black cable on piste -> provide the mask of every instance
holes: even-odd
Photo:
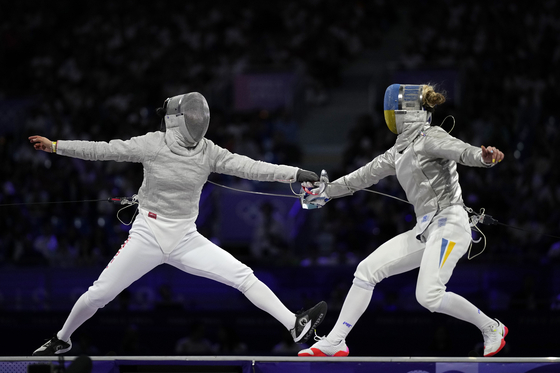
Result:
[[[58,204],[76,203],[89,202],[98,202],[107,201],[107,199],[97,199],[93,200],[82,200],[60,201],[38,202],[26,202],[18,203],[0,204],[0,207],[17,206],[37,205]]]

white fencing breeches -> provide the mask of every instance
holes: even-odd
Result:
[[[374,286],[385,278],[420,267],[416,290],[416,298],[421,305],[433,312],[438,311],[445,293],[446,286],[458,261],[467,251],[471,240],[471,233],[467,214],[461,206],[451,206],[440,212],[424,232],[426,239],[425,243],[420,242],[416,237],[415,229],[410,230],[395,237],[383,244],[359,264],[355,273],[354,284],[367,289],[373,289]]]
[[[236,259],[230,254],[213,243],[195,231],[184,236],[176,247],[167,253],[163,252],[143,216],[138,215],[130,231],[129,237],[95,282],[77,301],[61,330],[56,334],[61,340],[68,341],[73,332],[84,322],[117,296],[120,292],[158,265],[165,263],[172,265],[185,272],[214,280],[233,287],[240,291],[254,304],[280,321],[288,330],[294,327],[296,316],[285,307],[271,290],[255,276],[250,268]]]
[[[98,278],[85,294],[85,300],[88,306],[94,308],[102,308],[126,288],[134,282],[160,264],[167,263],[185,272],[214,280],[233,287],[244,293],[257,279],[250,268],[216,245],[196,231],[188,234],[182,239],[174,250],[167,254],[163,252],[143,216],[139,214],[136,218],[130,231],[128,238]]]
[[[458,261],[467,252],[471,239],[470,227],[467,214],[461,206],[452,206],[441,211],[433,220],[424,233],[425,243],[420,242],[416,237],[417,231],[414,229],[399,235],[383,244],[359,264],[355,273],[354,282],[345,300],[339,317],[326,339],[333,344],[337,344],[346,338],[366,309],[371,299],[374,286],[385,278],[420,267],[416,290],[416,297],[419,303],[430,311],[446,314],[471,323],[481,329],[493,322],[491,319],[466,299],[452,292],[446,292],[446,286]]]

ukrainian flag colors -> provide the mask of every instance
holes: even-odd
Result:
[[[452,241],[449,241],[445,239],[442,239],[442,243],[440,255],[440,269],[444,265],[447,259],[454,247],[456,243]]]
[[[400,84],[393,84],[387,88],[385,93],[384,100],[384,114],[386,123],[388,127],[393,133],[398,134],[396,124],[395,110],[399,110],[399,100]]]

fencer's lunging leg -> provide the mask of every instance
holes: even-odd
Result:
[[[296,317],[294,313],[290,312],[272,291],[263,283],[255,277],[256,281],[246,290],[244,291],[244,295],[257,307],[268,313],[280,322],[289,330],[294,329]]]
[[[359,264],[355,272],[354,277],[374,287],[384,279],[391,276],[409,271],[418,267],[421,261],[425,245],[416,239],[416,233],[413,229],[396,236],[384,243],[374,251]]]
[[[354,280],[343,305],[340,315],[334,327],[327,337],[328,341],[334,345],[345,339],[370,303],[374,287],[385,278],[419,267],[424,245],[414,238],[416,233],[412,230],[401,234],[384,243],[359,264],[354,275]]]
[[[359,319],[366,310],[371,300],[374,287],[355,278],[354,282],[349,291],[342,307],[341,312],[331,332],[327,336],[327,341],[336,346],[343,340],[345,340],[347,336],[353,328]]]
[[[468,217],[462,206],[452,206],[441,212],[428,229],[428,238],[418,277],[416,296],[419,303],[432,312],[443,313],[471,323],[482,329],[493,321],[470,302],[461,296],[451,292],[446,292],[446,286],[458,261],[467,252],[471,237],[470,228],[468,224]]]
[[[464,298],[452,292],[446,292],[438,309],[437,312],[446,314],[475,325],[481,330],[491,324],[495,323],[495,321],[486,315],[474,305]]]
[[[89,307],[85,299],[87,293],[84,293],[77,301],[73,307],[70,313],[61,330],[57,334],[57,338],[63,341],[68,341],[76,329],[95,314],[98,308]]]
[[[250,268],[197,232],[193,232],[184,237],[175,250],[170,256],[169,263],[186,272],[214,280],[233,287],[240,291],[255,305],[271,315],[284,325],[289,330],[294,328],[296,318],[294,314],[288,310],[270,289],[255,276]]]
[[[140,215],[135,221],[130,231],[129,237],[90,288],[78,299],[61,330],[56,334],[61,341],[67,341],[76,329],[95,314],[98,309],[103,307],[117,296],[123,290],[139,278],[161,263],[163,256],[157,242],[143,219]]]

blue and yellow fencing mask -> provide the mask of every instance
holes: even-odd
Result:
[[[386,124],[391,131],[396,134],[400,134],[403,130],[403,123],[407,121],[407,114],[414,114],[414,120],[418,121],[418,116],[419,112],[425,112],[425,121],[428,122],[431,118],[431,114],[423,108],[423,99],[422,94],[424,85],[392,84],[386,90],[384,98],[384,113]]]

